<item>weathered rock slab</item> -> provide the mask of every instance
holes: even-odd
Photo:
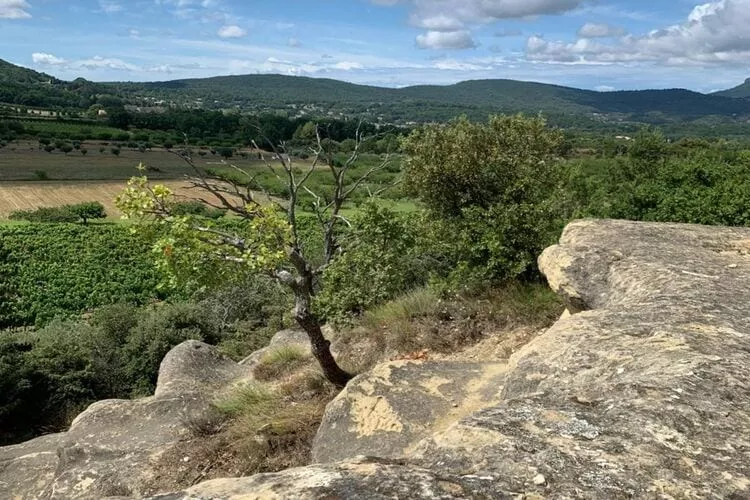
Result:
[[[347,450],[335,450],[335,443],[367,456],[403,456],[397,461],[373,466],[355,459],[223,483],[205,483],[176,498],[212,498],[213,493],[231,498],[296,498],[344,498],[402,497],[417,498],[503,498],[510,493],[520,498],[750,498],[750,344],[750,229],[586,220],[569,224],[557,246],[547,249],[539,262],[552,287],[566,299],[570,313],[514,354],[496,385],[501,394],[454,421],[430,427],[416,406],[439,407],[437,394],[432,401],[418,382],[439,375],[439,368],[426,363],[396,368],[387,364],[358,379],[330,408],[315,447],[318,460],[348,456]],[[384,401],[400,419],[375,419],[407,431],[411,439],[426,435],[414,446],[379,424],[371,435],[361,423],[368,413],[383,414]],[[432,487],[431,478],[452,484],[450,493]],[[355,402],[374,395],[378,402],[366,407]],[[393,381],[412,380],[411,391]],[[481,478],[482,484],[464,482],[466,478]],[[461,377],[448,369],[446,379]],[[389,377],[378,376],[378,370],[389,370]]]
[[[150,477],[150,465],[160,453],[189,433],[191,423],[212,413],[211,402],[219,390],[249,376],[249,370],[218,353],[217,348],[195,341],[187,341],[172,349],[161,363],[155,396],[133,400],[107,400],[94,403],[76,418],[67,432],[40,438],[15,446],[0,448],[0,498],[87,499],[141,496],[143,486]]]
[[[383,500],[419,498],[442,500],[476,498],[508,499],[518,497],[508,492],[499,492],[493,487],[490,478],[484,478],[435,473],[431,471],[384,460],[360,457],[344,463],[319,465],[287,470],[276,474],[261,474],[247,478],[219,479],[202,483],[185,491],[153,497],[152,500],[279,500],[284,499],[297,500],[334,499],[359,500]]]
[[[499,399],[505,374],[506,364],[454,363],[427,363],[419,361],[394,361],[377,367],[365,374],[356,377],[328,407],[314,443],[313,460],[320,463],[340,461],[360,455],[377,453],[379,457],[399,458],[406,455],[411,447],[443,426]]]
[[[63,434],[52,434],[44,436],[13,446],[0,447],[0,498],[9,498],[21,500],[29,500],[37,498],[38,494],[51,482],[55,475],[58,461],[57,450],[62,438]]]

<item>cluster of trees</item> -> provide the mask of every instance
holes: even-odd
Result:
[[[290,118],[273,114],[245,115],[215,111],[187,110],[169,110],[163,113],[132,113],[122,109],[109,111],[108,124],[116,129],[102,130],[93,122],[59,119],[54,121],[61,129],[53,138],[36,130],[33,123],[27,123],[10,118],[0,119],[0,140],[8,141],[39,136],[40,146],[49,152],[59,149],[65,153],[76,149],[75,144],[85,140],[116,141],[134,149],[149,149],[156,144],[170,149],[188,143],[194,146],[217,148],[232,148],[259,145],[264,147],[269,140],[273,144],[286,143],[290,151],[306,152],[313,143],[317,129],[330,148],[349,152],[353,150],[358,131],[371,139],[361,146],[364,152],[383,153],[397,151],[399,144],[399,139],[409,133],[408,129],[392,126],[377,127],[370,123],[348,120],[327,119],[314,122],[304,118]]]
[[[12,212],[9,216],[9,220],[21,220],[31,222],[54,223],[72,223],[81,222],[86,225],[90,220],[103,219],[107,217],[105,208],[100,202],[83,202],[85,203],[74,204],[57,207],[42,207],[32,210],[22,210]]]
[[[161,360],[171,347],[190,339],[221,345],[225,353],[238,357],[265,345],[275,329],[281,328],[286,299],[273,284],[255,280],[237,283],[188,303],[182,302],[140,307],[122,302],[98,308],[87,320],[57,319],[35,331],[6,331],[0,334],[0,444],[16,442],[38,434],[63,428],[91,402],[104,399],[138,397],[153,394]]]

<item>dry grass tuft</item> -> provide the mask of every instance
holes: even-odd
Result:
[[[342,353],[339,357],[347,362],[345,368],[355,372],[363,372],[382,360],[418,352],[450,353],[478,343],[489,335],[521,328],[530,331],[538,331],[548,327],[557,319],[564,309],[562,302],[546,285],[510,283],[505,286],[481,291],[471,295],[462,295],[441,299],[437,293],[429,289],[421,289],[410,292],[401,297],[372,309],[364,314],[359,324],[342,334],[336,347]]]
[[[252,372],[257,380],[266,381],[275,380],[280,378],[285,375],[293,372],[309,362],[311,358],[310,354],[300,347],[293,345],[279,347],[265,354]]]

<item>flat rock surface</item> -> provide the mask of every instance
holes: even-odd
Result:
[[[51,482],[55,475],[58,462],[57,449],[64,434],[58,433],[44,436],[13,446],[0,447],[0,498],[11,498],[15,500],[27,500],[35,499],[39,493]]]
[[[396,361],[380,365],[369,372],[357,377],[329,404],[314,443],[312,459],[316,462],[334,462],[365,454],[372,454],[375,449],[380,457],[401,457],[407,455],[410,448],[439,428],[499,399],[505,374],[506,364],[456,363],[434,363],[414,361]]]

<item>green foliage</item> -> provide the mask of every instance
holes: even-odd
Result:
[[[438,276],[446,277],[457,286],[465,286],[478,281],[502,281],[520,276],[535,268],[536,257],[543,248],[553,241],[562,225],[565,215],[559,193],[563,170],[555,155],[562,139],[560,132],[546,127],[542,118],[508,117],[491,117],[488,124],[473,124],[463,117],[446,126],[429,126],[415,131],[404,143],[404,149],[408,156],[406,162],[406,178],[408,186],[430,208],[431,216],[425,220],[421,249],[437,266]]]
[[[684,144],[669,145],[657,134],[645,133],[637,138],[629,156],[618,158],[613,161],[583,160],[571,164],[567,187],[577,217],[619,218],[634,220],[729,225],[749,225],[750,219],[750,152],[733,153],[714,147],[698,147],[685,150]]]
[[[4,250],[0,264],[8,277],[7,285],[13,288],[16,298],[10,309],[0,307],[0,327],[21,326],[47,323],[56,316],[69,316],[107,304],[119,302],[144,303],[160,296],[156,291],[158,275],[149,250],[152,242],[143,237],[132,234],[127,227],[119,225],[26,224],[22,225],[0,226],[0,247]]]
[[[87,202],[73,205],[66,205],[59,207],[43,207],[33,210],[24,210],[12,212],[9,216],[9,220],[22,220],[30,222],[43,223],[68,223],[81,221],[85,224],[91,219],[99,219],[106,218],[106,214],[104,206],[98,202]]]
[[[92,219],[103,219],[107,217],[105,208],[100,202],[87,202],[83,203],[66,206],[67,208],[85,224]]]
[[[71,223],[79,221],[79,217],[67,207],[41,207],[34,210],[23,210],[12,212],[9,216],[9,220],[20,220],[39,223]]]
[[[0,443],[13,442],[29,437],[43,430],[48,432],[64,428],[76,414],[96,400],[148,395],[154,390],[160,364],[164,356],[171,348],[187,339],[196,339],[220,345],[241,337],[249,344],[258,348],[268,343],[269,309],[275,306],[273,294],[267,295],[265,304],[260,296],[248,306],[242,302],[248,293],[233,300],[228,290],[215,297],[205,297],[198,303],[180,303],[141,307],[119,303],[97,309],[88,320],[56,320],[37,331],[7,332],[0,333]],[[215,303],[226,300],[230,312],[217,308]],[[251,286],[257,296],[261,293],[262,286]]]
[[[394,297],[423,282],[427,278],[415,247],[416,240],[411,219],[378,206],[373,202],[363,207],[353,222],[353,227],[343,235],[342,243],[343,253],[332,262],[323,275],[324,288],[316,298],[317,313],[331,321],[342,321],[352,314],[357,314],[374,305]]]
[[[168,307],[158,308],[140,320],[129,333],[124,349],[124,356],[127,361],[124,372],[132,382],[133,395],[148,395],[154,391],[159,365],[169,350],[183,341],[194,339],[214,344],[218,343],[221,337],[221,331],[215,319],[206,314],[205,309],[192,304],[176,304]]]
[[[177,202],[173,205],[172,211],[173,215],[178,216],[193,215],[213,219],[218,219],[222,217],[226,214],[226,210],[211,207],[197,200],[193,200],[189,201]]]
[[[403,147],[407,155],[405,180],[408,188],[415,194],[434,212],[442,216],[458,216],[465,207],[487,208],[496,203],[509,201],[522,202],[530,196],[544,197],[546,193],[532,193],[557,178],[554,155],[562,140],[561,132],[547,128],[543,119],[518,116],[494,116],[485,124],[472,123],[465,117],[457,119],[446,126],[432,125],[415,130],[405,141]]]

